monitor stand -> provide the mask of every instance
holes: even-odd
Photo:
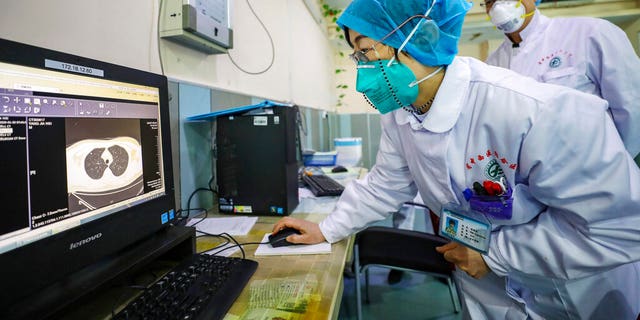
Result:
[[[89,299],[105,288],[118,279],[134,273],[140,270],[157,259],[179,261],[195,253],[195,228],[191,227],[173,226],[165,229],[144,240],[139,243],[125,249],[109,259],[103,260],[73,274],[62,281],[44,289],[34,296],[30,297],[20,304],[12,306],[11,310],[8,310],[9,319],[34,319],[52,317],[57,318],[72,309],[81,300]]]

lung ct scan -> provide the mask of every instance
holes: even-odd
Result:
[[[69,212],[74,215],[106,206],[142,194],[144,190],[143,178],[142,151],[140,140],[140,126],[138,121],[126,119],[75,119],[68,122],[67,127],[72,126],[74,130],[66,132],[74,132],[79,134],[67,136],[67,145],[66,149],[69,203]]]

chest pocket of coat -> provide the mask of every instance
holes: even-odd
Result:
[[[595,84],[587,77],[585,69],[578,66],[567,67],[558,69],[554,69],[541,75],[541,81],[545,83],[555,84],[576,89],[588,93],[595,93]]]

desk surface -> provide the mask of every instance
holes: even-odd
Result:
[[[305,314],[300,314],[299,319],[337,319],[343,290],[343,275],[344,267],[350,256],[353,236],[339,242],[332,244],[332,254],[271,256],[253,256],[258,245],[247,245],[243,247],[247,258],[257,261],[259,265],[257,270],[229,311],[224,320],[231,320],[240,319],[249,308],[251,282],[277,278],[297,278],[313,275],[317,281],[317,287],[314,297],[307,306]],[[117,311],[117,306],[127,302],[136,295],[139,291],[119,285],[103,291],[82,304],[78,304],[63,318],[68,319],[110,319],[113,311]],[[320,198],[303,198],[301,202],[292,216],[316,222],[320,222],[331,212],[338,197],[322,197]],[[270,233],[274,224],[280,217],[272,217],[260,216],[248,235],[233,237],[240,243],[261,241],[265,233]],[[219,239],[203,237],[196,240],[197,252],[205,251],[219,244]],[[152,281],[156,277],[148,278],[153,274],[143,270],[140,283],[146,283]],[[171,265],[153,265],[152,269],[168,271]],[[235,257],[242,256],[239,251],[231,255]],[[366,174],[366,170],[362,169],[359,176]],[[213,214],[209,216],[221,216]]]
[[[318,282],[315,298],[307,307],[306,313],[301,315],[300,319],[337,319],[343,291],[343,276],[344,268],[350,256],[353,237],[349,237],[343,240],[333,244],[331,254],[306,255],[254,256],[257,245],[244,246],[246,258],[258,261],[259,267],[243,291],[229,311],[225,320],[239,319],[249,308],[251,282],[277,278],[296,278],[314,275]],[[300,203],[292,216],[315,222],[320,222],[331,212],[337,201],[337,197],[301,198]],[[261,241],[265,233],[270,233],[274,224],[280,217],[263,217],[259,218],[254,226],[247,236],[240,236],[234,237],[240,243]],[[362,177],[368,172],[363,167],[355,170],[350,170],[350,174],[345,173],[332,175],[338,181],[345,184],[357,177]],[[212,238],[199,238],[197,242],[197,252],[207,251],[220,241]],[[241,252],[236,252],[232,256],[240,256]]]
[[[248,245],[244,247],[247,259],[258,261],[259,266],[252,278],[234,304],[225,319],[234,319],[234,316],[241,317],[249,307],[250,292],[249,288],[252,281],[271,279],[275,278],[302,277],[312,274],[318,279],[317,296],[307,307],[306,313],[302,315],[304,319],[336,319],[338,315],[343,288],[343,272],[352,238],[350,237],[332,245],[332,254],[269,256],[253,256],[258,245]],[[238,236],[234,237],[240,243],[261,241],[265,233],[270,233],[274,224],[280,217],[260,217],[257,222],[247,236]],[[199,238],[197,242],[197,252],[205,251],[215,245],[219,241],[212,238]],[[326,215],[322,214],[297,213],[292,216],[317,222],[321,221]],[[240,252],[238,252],[231,256],[240,256]]]
[[[317,288],[304,314],[294,313],[297,317],[281,319],[309,319],[314,320],[337,319],[343,290],[343,270],[350,253],[352,236],[337,243],[332,244],[332,254],[304,255],[265,256],[253,256],[258,245],[247,245],[243,247],[247,258],[257,261],[259,265],[253,276],[233,305],[224,320],[234,320],[241,319],[249,309],[251,282],[271,279],[290,278],[303,278],[309,275],[314,276],[317,281]],[[89,300],[75,306],[72,310],[65,314],[63,318],[75,320],[94,319],[111,319],[112,313],[136,296],[140,291],[118,285],[101,292]],[[265,233],[270,233],[273,225],[280,217],[260,217],[247,236],[233,236],[240,243],[261,241]],[[135,277],[137,283],[150,283],[156,279],[154,273],[160,275],[170,270],[173,264],[161,262],[152,264]],[[219,244],[220,240],[210,237],[202,237],[197,239],[196,246],[198,252],[206,251]],[[318,222],[325,218],[327,214],[294,213],[294,217]],[[237,257],[241,256],[240,250],[231,256]],[[155,270],[152,274],[146,269]]]

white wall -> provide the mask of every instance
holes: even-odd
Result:
[[[158,73],[160,72],[155,33],[156,28],[155,24],[158,8],[157,1],[138,1],[116,0],[106,1],[68,0],[52,1],[30,0],[2,0],[3,9],[0,13],[0,37],[39,46]]]
[[[234,36],[234,44],[228,55],[207,55],[168,41],[161,41],[161,50],[166,74],[175,79],[237,93],[283,101],[291,101],[304,106],[330,110],[334,107],[333,97],[332,50],[326,37],[300,0],[284,0],[250,1],[252,7],[266,27],[273,40],[274,49],[267,33],[253,14],[245,0],[234,0],[232,20]],[[231,63],[229,56],[243,69],[252,73],[264,71],[272,61],[272,49],[275,53],[272,66],[264,74],[254,75],[245,73]]]
[[[157,30],[160,0],[63,0],[53,1],[31,0],[3,0],[3,9],[0,13],[0,37],[158,73],[162,72],[159,51],[161,54],[165,73],[170,79],[181,80],[207,87],[281,101],[292,101],[304,106],[331,110],[335,104],[332,51],[328,41],[300,0],[274,0],[250,1],[254,9],[269,30],[276,45],[274,66],[261,76],[244,74],[232,65],[227,55],[207,55],[165,40],[160,40],[160,50],[158,50]],[[234,48],[230,52],[236,62],[248,71],[259,71],[268,66],[271,59],[271,46],[265,32],[249,9],[246,0],[234,0],[232,4],[234,37]]]
[[[351,49],[344,51],[342,57],[336,55],[336,69],[339,69],[343,71],[336,75],[336,87],[339,85],[347,85],[348,89],[338,89],[338,94],[344,94],[344,96],[341,100],[342,105],[336,108],[338,113],[377,113],[377,110],[370,106],[366,101],[362,94],[356,91],[356,86],[357,72],[356,65],[347,55],[351,53]]]
[[[291,44],[291,58],[289,72],[291,76],[291,94],[292,100],[301,105],[335,111],[336,99],[334,72],[335,65],[334,60],[334,50],[325,34],[310,14],[301,0],[287,0],[291,11],[289,29],[285,31],[289,33]],[[282,14],[274,13],[275,16],[282,18]],[[261,0],[268,3],[274,0]]]

